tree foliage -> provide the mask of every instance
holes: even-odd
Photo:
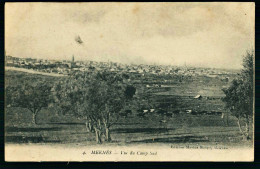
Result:
[[[96,141],[101,144],[101,136],[104,135],[106,140],[109,141],[111,140],[109,128],[117,122],[120,116],[120,113],[124,108],[128,100],[132,98],[135,92],[133,88],[129,86],[129,80],[125,78],[124,74],[117,73],[113,73],[105,71],[100,72],[94,71],[89,71],[87,72],[79,72],[72,75],[68,78],[63,81],[61,81],[55,85],[55,97],[56,101],[60,106],[62,111],[66,113],[71,113],[76,115],[86,120],[86,126],[88,130],[96,133]]]
[[[39,83],[36,83],[32,84],[26,83],[20,84],[16,86],[8,86],[6,89],[6,104],[11,106],[14,107],[18,107],[27,109],[31,111],[33,115],[33,116],[32,120],[33,124],[37,124],[36,117],[37,113],[44,108],[48,107],[49,104],[52,103],[51,85],[43,81],[39,81]]]
[[[254,52],[252,51],[247,51],[246,55],[243,58],[243,68],[237,78],[232,81],[230,87],[226,89],[223,89],[224,92],[226,96],[222,99],[226,104],[226,106],[235,117],[237,117],[238,121],[239,128],[243,135],[248,138],[249,136],[249,129],[250,119],[252,118],[253,114],[253,87],[254,65]],[[245,124],[244,131],[241,125],[241,124],[245,120]]]

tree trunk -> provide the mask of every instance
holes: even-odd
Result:
[[[226,113],[226,118],[227,126],[229,126],[229,113]]]
[[[237,123],[240,131],[243,135],[242,127],[241,129],[240,119],[238,117]]]
[[[36,125],[37,125],[36,116],[36,112],[33,112],[32,121],[33,124]]]
[[[229,113],[228,112],[224,113],[222,111],[221,119],[222,117],[223,123],[225,126],[229,126]]]
[[[225,120],[225,114],[222,112],[221,118],[224,126],[226,125]]]
[[[249,135],[250,125],[250,121],[248,116],[247,118],[246,121],[247,119],[246,124],[246,134],[245,132],[246,136],[246,139],[249,140],[250,139]]]
[[[111,137],[109,128],[107,126],[105,129],[105,137],[106,141],[110,142],[111,141]]]
[[[111,141],[111,137],[109,128],[110,126],[109,125],[110,123],[109,122],[110,116],[110,112],[107,112],[107,114],[106,118],[103,118],[103,122],[105,130],[105,134],[104,132],[105,136],[105,141],[110,142]]]
[[[95,126],[94,128],[96,136],[96,142],[99,144],[103,143],[102,142],[101,136],[102,134],[102,129],[100,119],[98,119],[97,124],[96,128]]]
[[[101,144],[102,143],[101,136],[101,131],[95,127],[96,141],[97,144]]]
[[[90,122],[88,123],[90,132],[94,132],[94,131],[93,127],[92,122]]]
[[[246,128],[244,132],[240,123],[240,118],[238,118],[237,124],[238,124],[240,132],[242,133],[243,139],[244,140],[248,140],[249,138],[249,126],[247,122],[246,123],[246,127],[245,125]]]
[[[89,124],[88,119],[85,123],[87,132],[90,132]]]

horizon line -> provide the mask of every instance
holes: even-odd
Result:
[[[188,64],[185,62],[181,65],[170,65],[154,63],[138,63],[140,64],[134,63],[125,63],[114,61],[109,60],[109,59],[106,61],[99,61],[87,59],[83,59],[81,60],[77,60],[73,62],[81,61],[84,62],[89,61],[100,62],[104,62],[109,63],[109,62],[122,64],[125,65],[140,65],[157,66],[164,66],[181,67],[198,68],[202,68],[219,69],[236,70],[240,70],[243,68],[229,68],[213,67],[206,66],[192,65]],[[68,61],[72,61],[72,58],[71,60],[67,59],[57,59],[59,58],[52,59],[42,58],[26,57],[20,57],[9,55],[5,55],[6,57],[9,56],[17,58],[26,59],[31,58],[29,59],[43,60],[47,60],[60,61],[64,61],[64,60]],[[75,55],[70,56],[73,57],[75,57]]]

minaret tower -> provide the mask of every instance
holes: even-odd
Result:
[[[72,57],[72,61],[74,64],[75,57],[74,59],[74,54]]]

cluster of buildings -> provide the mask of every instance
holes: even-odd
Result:
[[[65,60],[61,61],[53,60],[35,59],[29,58],[19,58],[10,56],[6,56],[6,66],[24,68],[28,69],[32,69],[36,71],[51,73],[55,73],[67,75],[74,71],[85,71],[90,69],[99,71],[100,70],[105,70],[113,72],[124,72],[137,75],[138,76],[145,76],[146,74],[153,75],[172,75],[195,76],[202,76],[215,77],[220,76],[227,79],[232,72],[224,70],[217,69],[203,68],[181,67],[172,66],[156,65],[146,65],[142,64],[138,65],[130,64],[132,65],[110,62],[83,61],[75,61],[74,56],[72,56],[72,61]]]

